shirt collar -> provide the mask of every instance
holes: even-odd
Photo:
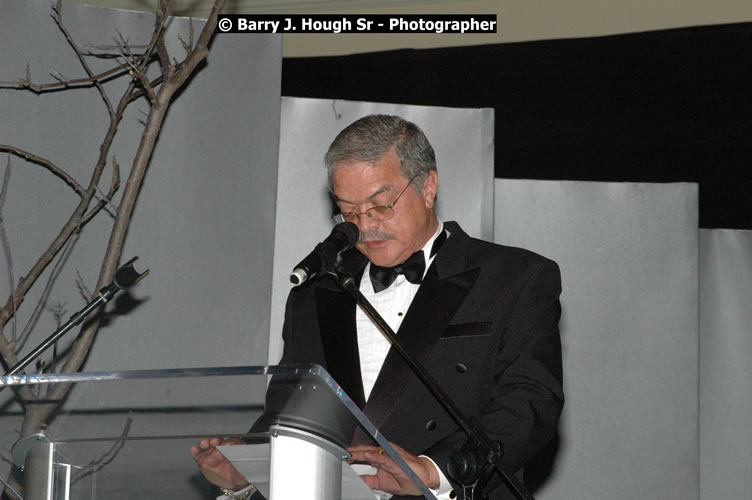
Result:
[[[430,266],[435,255],[431,256],[431,251],[434,243],[438,236],[442,233],[444,224],[442,220],[438,218],[438,227],[436,231],[430,239],[425,244],[422,249],[424,257],[426,264],[424,274],[424,278]]]

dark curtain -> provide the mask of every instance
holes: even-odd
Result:
[[[752,205],[747,172],[752,164],[752,22],[602,37],[421,50],[404,50],[334,57],[283,59],[282,95],[458,107],[490,107],[495,109],[495,177],[512,178],[650,182],[697,182],[700,186],[700,226],[752,229]]]

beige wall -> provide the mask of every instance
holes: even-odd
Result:
[[[497,14],[500,28],[496,35],[395,35],[384,34],[286,35],[284,39],[284,57],[334,55],[408,48],[419,48],[473,45],[523,41],[596,36],[691,26],[752,21],[752,2],[748,0],[545,0],[468,0],[464,1],[408,0],[398,2],[359,0],[339,1],[327,0],[229,0],[228,13],[372,13],[377,14],[412,13],[476,13]],[[142,0],[67,0],[135,10],[144,10],[149,3]],[[194,4],[193,15],[205,18],[210,0],[177,0],[177,5],[184,15],[189,15],[184,6]],[[332,5],[340,4],[363,6],[357,9],[332,9]],[[324,10],[320,5],[328,6],[329,10]],[[390,5],[375,9],[376,5]]]

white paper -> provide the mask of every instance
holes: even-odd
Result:
[[[249,482],[253,484],[268,500],[276,500],[269,498],[270,446],[267,442],[266,444],[220,446],[216,447]],[[361,480],[355,467],[364,474],[369,474],[376,470],[371,467],[356,464],[352,466],[342,461],[342,500],[382,500],[390,498],[389,494],[372,490]],[[294,474],[294,469],[290,472]]]

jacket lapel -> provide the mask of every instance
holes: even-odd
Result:
[[[327,286],[316,288],[316,303],[317,315],[327,371],[349,396],[360,408],[364,407],[365,399],[361,375],[355,318],[356,304],[354,298],[331,279]],[[358,255],[350,253],[343,261],[343,267],[359,281],[366,261],[359,252],[355,251]]]
[[[437,255],[415,297],[397,334],[406,351],[422,364],[426,361],[431,348],[446,328],[475,282],[479,272],[478,268],[466,269],[465,260],[465,251],[469,238],[456,223],[447,222],[444,227],[450,231],[450,236]],[[377,427],[382,427],[390,416],[398,401],[406,391],[405,381],[410,380],[420,385],[410,368],[395,349],[391,347],[365,407],[365,413]]]

